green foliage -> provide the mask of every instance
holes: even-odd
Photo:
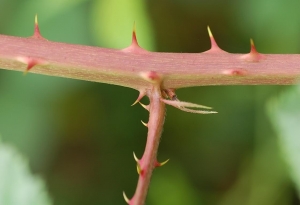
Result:
[[[0,146],[0,204],[3,205],[50,205],[51,203],[49,197],[46,192],[44,184],[42,180],[38,178],[31,175],[29,169],[27,161],[22,158],[20,154],[16,152],[17,151],[10,146],[1,143]]]
[[[279,143],[282,150],[283,156],[286,161],[288,165],[292,180],[295,184],[298,190],[298,194],[300,195],[300,142],[300,128],[299,124],[300,120],[300,111],[299,107],[300,97],[300,85],[291,88],[284,93],[280,95],[280,97],[272,100],[269,105],[269,112],[270,118],[274,126],[277,131],[279,139]]]

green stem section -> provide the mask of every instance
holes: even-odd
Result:
[[[153,86],[152,90],[148,90],[148,96],[150,99],[150,104],[149,111],[150,113],[148,125],[148,132],[146,146],[143,156],[139,162],[139,164],[141,171],[139,175],[138,184],[135,193],[133,197],[130,201],[130,205],[143,205],[145,201],[152,173],[155,167],[157,160],[157,152],[161,135],[162,133],[165,115],[165,104],[161,100],[161,89],[157,86]]]

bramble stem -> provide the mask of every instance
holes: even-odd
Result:
[[[132,205],[142,205],[144,204],[150,182],[151,176],[156,164],[157,160],[157,152],[162,131],[164,122],[165,112],[165,104],[161,100],[161,89],[157,86],[153,86],[152,90],[149,90],[147,94],[150,100],[149,114],[148,131],[146,146],[143,156],[139,161],[139,165],[141,170],[139,175],[138,184],[134,195],[129,204]]]
[[[0,68],[19,71],[25,71],[27,65],[18,61],[20,58],[26,58],[37,59],[36,64],[30,62],[33,66],[30,72],[48,75],[99,82],[118,85],[133,88],[137,90],[147,89],[152,85],[141,77],[141,73],[146,72],[153,71],[161,75],[163,79],[161,86],[163,89],[210,85],[261,85],[265,84],[276,85],[295,84],[300,76],[300,54],[265,54],[263,59],[258,62],[248,62],[242,58],[247,54],[232,54],[218,51],[205,53],[172,53],[140,52],[133,50],[120,50],[53,42],[38,38],[25,38],[0,35]],[[44,64],[39,64],[39,60],[47,62]]]

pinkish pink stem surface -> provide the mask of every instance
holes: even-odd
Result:
[[[157,152],[162,131],[164,122],[165,114],[165,104],[161,100],[161,91],[159,85],[155,85],[151,90],[148,90],[147,94],[150,100],[149,111],[150,115],[149,118],[149,122],[147,123],[148,127],[148,132],[146,146],[144,153],[141,159],[137,162],[140,170],[139,175],[138,184],[134,195],[129,202],[130,205],[140,205],[144,204],[150,182],[151,175],[154,169],[157,164]]]
[[[217,50],[211,50],[211,52],[187,54],[183,53],[171,53],[141,52],[138,49],[120,50],[53,42],[39,38],[24,38],[0,35],[0,68],[19,71],[25,71],[31,62],[31,67],[30,72],[48,75],[78,79],[113,84],[133,88],[137,90],[148,89],[152,84],[142,78],[143,73],[153,71],[162,76],[161,88],[178,88],[195,86],[214,85],[258,85],[267,84],[276,85],[295,84],[300,78],[300,54],[266,54],[262,55],[246,54],[232,54]],[[32,62],[37,62],[33,67]]]

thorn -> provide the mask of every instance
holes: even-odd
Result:
[[[41,34],[39,28],[38,21],[38,17],[36,13],[35,18],[35,20],[34,33],[32,37],[34,38],[43,39],[44,39]]]
[[[257,52],[256,48],[255,47],[253,39],[250,39],[250,53],[242,55],[240,58],[246,61],[251,62],[258,62],[263,59],[265,59],[265,56]]]
[[[142,172],[142,170],[140,166],[138,162],[137,164],[137,172],[140,176]]]
[[[131,106],[133,106],[139,102],[146,94],[146,92],[144,91],[139,91],[139,95],[137,99]]]
[[[132,35],[132,41],[131,45],[134,45],[140,47],[137,40],[136,33],[136,24],[134,20]]]
[[[254,42],[252,38],[250,38],[250,42],[251,48],[250,53],[257,53],[257,51],[255,47]]]
[[[155,166],[158,167],[160,167],[166,164],[169,160],[168,158],[167,160],[164,160],[166,161],[159,163],[160,162],[156,162]]]
[[[141,120],[141,121],[144,126],[148,127],[148,124],[144,122]]]
[[[47,65],[48,63],[47,61],[40,59],[28,57],[27,57],[20,56],[16,58],[16,60],[22,63],[27,64],[26,70],[24,71],[24,75],[26,75],[28,71],[32,69],[35,65]]]
[[[144,108],[149,111],[149,105],[145,105],[140,102],[138,103]]]
[[[209,26],[207,26],[207,28],[209,36],[211,43],[211,48],[207,51],[206,52],[206,53],[217,52],[221,52],[228,53],[221,49],[220,48],[216,42]]]
[[[137,163],[139,162],[139,160],[136,156],[134,151],[133,154],[134,158]]]
[[[132,41],[130,46],[126,48],[122,49],[123,51],[128,52],[139,54],[143,53],[147,53],[149,52],[145,50],[139,46],[136,35],[136,24],[135,21],[133,25],[132,36]]]
[[[123,195],[124,199],[127,204],[130,204],[130,201],[126,195],[124,191],[123,190]]]

